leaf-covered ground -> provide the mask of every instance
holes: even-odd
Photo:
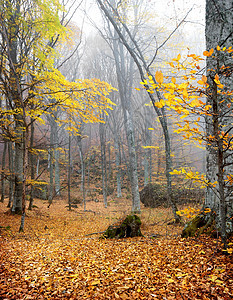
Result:
[[[168,209],[143,209],[140,217],[143,223],[142,230],[144,237],[118,240],[100,240],[98,234],[89,235],[90,233],[101,232],[121,218],[130,210],[130,203],[120,202],[111,202],[108,208],[104,209],[102,203],[88,202],[87,212],[83,212],[81,207],[68,212],[65,201],[57,200],[48,210],[46,201],[35,201],[37,208],[27,214],[24,233],[18,233],[20,217],[3,213],[7,211],[6,204],[0,204],[0,226],[5,227],[0,230],[0,299],[166,299],[233,299],[233,264],[232,255],[225,255],[221,250],[220,241],[211,239],[207,237],[184,239],[180,238],[181,227],[170,226],[166,225],[171,216]]]

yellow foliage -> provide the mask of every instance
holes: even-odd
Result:
[[[155,75],[155,78],[158,84],[162,84],[163,82],[163,75],[161,71],[157,71]]]

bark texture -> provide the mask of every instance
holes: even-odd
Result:
[[[205,207],[211,208],[216,214],[216,227],[220,230],[223,242],[226,243],[226,239],[228,234],[233,231],[232,217],[233,213],[233,201],[232,186],[227,186],[227,175],[233,174],[232,157],[233,154],[232,147],[224,148],[223,141],[220,135],[221,130],[231,135],[233,131],[232,124],[232,109],[229,110],[229,105],[232,101],[223,94],[228,90],[232,90],[232,72],[226,74],[232,67],[232,56],[222,52],[215,51],[215,56],[207,57],[207,74],[209,87],[207,91],[208,96],[207,100],[211,107],[211,113],[206,119],[206,126],[207,136],[214,136],[213,142],[207,144],[207,159],[206,163],[207,179],[211,182],[218,182],[215,189],[210,184],[207,188]],[[232,44],[233,40],[233,4],[232,0],[214,0],[206,0],[206,44],[207,50],[216,49],[217,46],[229,48]],[[214,78],[217,73],[221,82],[224,86],[222,92],[218,94],[218,89]]]

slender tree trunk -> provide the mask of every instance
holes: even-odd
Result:
[[[40,176],[39,175],[39,169],[40,163],[40,159],[38,156],[37,160],[36,169],[36,177]]]
[[[60,183],[60,165],[59,161],[60,157],[60,153],[58,148],[59,144],[58,130],[58,126],[56,122],[54,120],[53,124],[54,128],[54,162],[55,180],[55,194],[59,196],[60,196],[60,192],[61,188]]]
[[[7,147],[7,143],[8,142],[4,141],[4,147],[2,157],[2,164],[1,181],[1,198],[0,202],[2,202],[3,204],[5,197],[5,169],[6,157]]]
[[[126,78],[125,67],[125,60],[122,45],[118,46],[115,39],[113,39],[113,47],[114,51],[113,52],[116,64],[116,70],[117,74],[118,86],[120,97],[124,118],[124,124],[127,140],[129,155],[129,160],[130,180],[132,196],[132,212],[140,212],[140,199],[138,183],[137,162],[135,144],[134,130],[133,121],[132,110],[130,101],[130,92],[126,93],[127,86],[125,86],[126,80],[123,79]],[[131,89],[131,86],[127,88]]]
[[[9,178],[9,196],[8,207],[10,208],[13,202],[14,196],[14,177],[13,173],[14,157],[14,153],[12,144],[13,144],[12,142],[8,142],[8,152],[9,170],[10,173]]]
[[[116,170],[117,188],[117,196],[118,198],[122,197],[121,188],[121,158],[120,151],[119,140],[117,132],[113,131],[115,132],[114,137],[114,142],[115,154],[116,166]]]
[[[122,142],[122,140],[119,136],[119,145],[120,153],[122,153],[122,155],[121,164],[125,164],[126,168],[126,170],[122,170],[121,168],[121,182],[124,183],[125,174],[126,176],[127,174],[127,189],[128,191],[131,185],[130,173],[130,169],[128,161],[128,157],[127,159],[125,151],[124,148],[124,146]]]
[[[102,186],[104,201],[104,205],[106,209],[107,207],[107,182],[106,165],[106,143],[105,138],[106,140],[105,134],[105,130],[104,126],[106,126],[102,123],[99,123],[100,145],[101,143],[101,160],[102,178]]]
[[[19,230],[19,232],[23,232],[24,230],[25,217],[26,209],[26,181],[27,177],[28,159],[28,153],[29,139],[29,135],[28,128],[29,127],[25,126],[24,136],[23,151],[24,155],[23,156],[23,175],[22,200],[22,211],[21,222]]]
[[[87,175],[87,193],[91,192],[90,191],[90,174],[91,160],[92,160],[90,156],[88,160]]]
[[[54,137],[53,132],[51,129],[50,136],[50,140],[49,157],[49,171],[50,177],[49,194],[48,200],[49,202],[49,206],[51,205],[53,200],[54,182]]]
[[[69,132],[68,152],[68,181],[67,179],[68,183],[68,200],[69,210],[71,210],[71,135]]]
[[[30,162],[31,180],[33,181],[35,178],[35,165],[34,167],[35,158],[33,153],[34,135],[34,120],[31,120],[31,128],[30,145],[30,152],[29,156]],[[32,183],[30,187],[31,187],[30,192],[30,197],[28,210],[32,210],[34,197],[34,183]]]
[[[14,213],[21,214],[22,212],[22,204],[23,184],[23,179],[24,164],[23,166],[24,160],[24,144],[23,133],[22,128],[24,127],[22,119],[20,115],[16,115],[16,122],[15,120],[16,126],[16,130],[17,139],[15,142],[15,174],[14,178],[15,182],[15,186],[14,199],[12,208],[12,212]]]
[[[83,201],[84,211],[86,211],[86,196],[85,179],[85,162],[83,153],[82,144],[82,140],[81,136],[78,136],[77,138],[77,142],[79,149],[79,153],[81,165],[81,190],[83,197]]]
[[[108,183],[109,185],[111,180],[112,174],[111,159],[111,145],[109,141],[108,146],[108,181],[107,179]]]
[[[151,154],[151,150],[150,148],[146,148],[144,152],[144,186],[145,186],[149,183],[151,183],[152,171],[151,165],[152,161]],[[150,119],[150,113],[148,109],[149,108],[145,106],[144,110],[145,118],[145,146],[152,146],[152,142],[151,131],[147,129],[152,127]]]

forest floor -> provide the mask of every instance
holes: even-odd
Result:
[[[69,212],[65,200],[56,199],[49,209],[46,201],[38,200],[34,203],[37,207],[27,213],[24,232],[19,234],[20,216],[13,216],[7,213],[6,203],[0,203],[0,226],[5,227],[0,230],[0,299],[130,299],[215,299],[220,300],[233,299],[233,254],[225,255],[221,248],[220,240],[207,237],[181,239],[180,234],[183,227],[166,224],[171,218],[170,210],[166,208],[157,208],[153,209],[143,208],[140,216],[142,221],[142,231],[144,237],[108,240],[99,239],[100,234],[89,234],[104,231],[111,224],[116,222],[130,212],[130,200],[123,199],[109,202],[108,208],[104,208],[102,202],[88,202],[85,213],[81,205]]]

